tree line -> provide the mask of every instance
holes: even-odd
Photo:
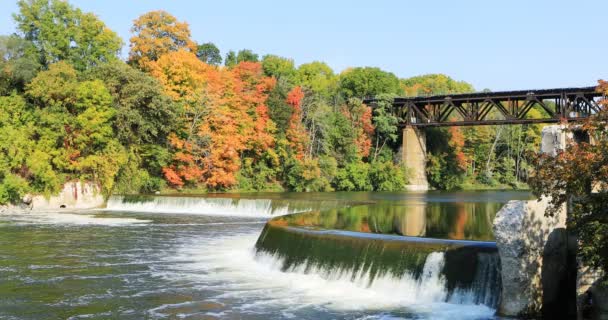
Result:
[[[14,17],[18,33],[0,37],[0,203],[16,201],[26,192],[49,194],[57,192],[65,182],[76,179],[99,182],[105,193],[148,193],[161,190],[228,191],[267,191],[402,190],[407,180],[407,165],[400,162],[401,135],[398,126],[400,120],[391,110],[392,97],[471,92],[475,89],[468,83],[439,74],[400,79],[392,73],[373,67],[353,67],[336,74],[325,62],[316,61],[296,66],[292,59],[270,54],[261,56],[250,50],[228,51],[224,57],[214,43],[193,41],[188,24],[164,11],[148,12],[134,20],[126,62],[119,57],[124,41],[92,13],[84,12],[63,0],[20,0]],[[524,188],[530,166],[526,151],[538,148],[541,127],[537,124],[503,127],[427,129],[429,157],[427,172],[431,185],[438,189],[490,187]],[[378,105],[373,109],[362,103],[362,97],[379,97]]]

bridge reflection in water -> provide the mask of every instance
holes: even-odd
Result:
[[[271,223],[276,226],[287,226],[303,228],[314,230],[326,229],[352,231],[369,233],[462,240],[478,240],[493,241],[492,222],[497,211],[502,207],[503,203],[495,202],[468,202],[428,203],[417,201],[410,201],[397,204],[388,202],[311,212],[284,216],[273,219]]]

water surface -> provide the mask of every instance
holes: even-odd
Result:
[[[483,203],[503,203],[509,199],[529,197],[524,193],[441,193],[419,194],[393,193],[346,193],[229,195],[230,201],[215,195],[216,201],[190,197],[186,200],[166,197],[114,202],[108,211],[67,212],[63,211],[23,215],[0,215],[0,319],[248,319],[493,319],[494,309],[466,301],[442,301],[441,278],[435,270],[445,257],[440,253],[427,255],[423,268],[428,280],[412,294],[410,280],[379,276],[373,284],[334,273],[332,277],[324,276],[321,270],[283,269],[283,261],[272,255],[255,251],[255,245],[268,217],[312,210],[307,229],[332,228],[372,233],[377,232],[395,236],[409,233],[408,218],[403,208],[425,204],[424,213],[413,214],[426,222],[413,223],[421,236],[446,235],[453,238],[491,239],[485,227],[498,206]],[[316,218],[324,212],[334,212],[335,222]],[[366,213],[350,212],[342,207],[368,208]],[[458,213],[467,217],[462,227],[453,227],[464,219]],[[378,215],[369,209],[379,203]],[[481,220],[474,219],[478,215],[486,217]],[[254,200],[241,203],[243,199]]]

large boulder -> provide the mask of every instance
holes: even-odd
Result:
[[[565,230],[565,210],[553,217],[544,216],[548,203],[547,199],[527,201],[509,201],[497,214],[494,221],[494,232],[501,262],[503,287],[498,314],[506,316],[532,317],[541,316],[543,305],[558,305],[563,298],[561,292],[567,278],[568,236]]]

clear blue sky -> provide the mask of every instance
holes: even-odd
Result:
[[[606,13],[608,9],[608,0],[541,1],[521,0],[486,1],[460,0],[393,1],[383,0],[332,0],[282,1],[260,0],[249,1],[121,0],[71,0],[70,2],[84,10],[96,13],[106,24],[123,38],[127,52],[132,20],[150,10],[163,9],[190,24],[193,39],[198,42],[214,42],[224,54],[229,50],[247,48],[261,54],[271,53],[291,58],[298,64],[316,60],[325,61],[337,72],[351,66],[376,66],[404,77],[430,73],[444,73],[456,79],[470,82],[479,90],[486,88],[498,90],[544,88],[594,85],[597,79],[608,78]],[[7,34],[15,31],[11,15],[17,8],[14,0],[0,0],[0,33]]]

